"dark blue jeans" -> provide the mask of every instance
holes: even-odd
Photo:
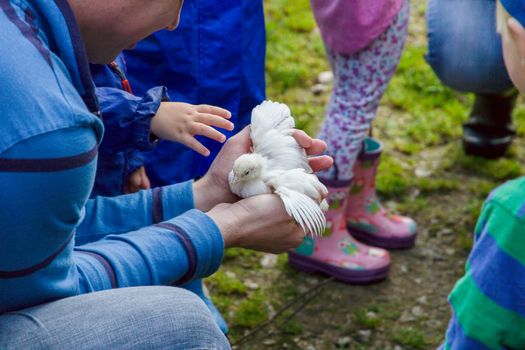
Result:
[[[505,92],[513,87],[512,83],[505,69],[502,53],[501,42],[499,35],[496,31],[496,12],[494,0],[429,0],[427,12],[428,42],[428,53],[426,57],[427,61],[441,81],[446,85],[456,90],[481,94],[497,94]]]

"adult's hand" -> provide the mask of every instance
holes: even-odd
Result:
[[[251,143],[250,134],[250,128],[248,126],[227,141],[216,158],[205,176],[194,184],[194,194],[195,208],[206,211],[221,203],[234,203],[240,199],[230,191],[228,181],[228,174],[233,167],[233,163],[240,155],[250,152]],[[297,141],[306,151],[309,156],[315,156],[325,151],[326,145],[323,141],[312,138],[302,131],[296,130],[293,135]],[[310,165],[314,171],[320,171],[329,168],[333,162],[332,158],[328,156],[319,156],[309,158]]]
[[[223,236],[226,248],[231,247],[240,247],[272,253],[281,253],[297,247],[303,241],[304,235],[302,230],[292,217],[287,214],[281,199],[276,195],[260,195],[241,200],[233,204],[219,204],[206,214],[212,218],[219,228]]]

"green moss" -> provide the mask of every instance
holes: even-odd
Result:
[[[328,69],[321,38],[318,33],[314,33],[315,23],[308,0],[286,1],[280,0],[266,2],[267,57],[266,64],[267,71],[268,93],[271,97],[276,91],[282,93],[291,88],[297,86],[312,85],[318,72]]]
[[[465,252],[470,252],[473,246],[473,229],[468,230],[464,229],[460,229],[462,230],[456,231],[456,246]]]
[[[214,293],[230,295],[228,294],[243,294],[246,292],[246,288],[240,280],[235,277],[231,277],[222,271],[218,271],[213,275],[206,280],[207,285],[212,289]]]
[[[410,181],[406,171],[402,168],[397,159],[384,153],[378,170],[377,181],[377,190],[382,196],[393,197],[404,194],[410,186]]]
[[[513,118],[515,125],[517,133],[520,136],[525,136],[525,105],[521,104],[516,107],[513,116]]]
[[[496,182],[490,181],[483,179],[474,179],[470,181],[468,185],[470,194],[471,194],[479,199],[484,199],[489,195],[491,191],[495,189],[498,185]]]
[[[461,123],[467,116],[470,100],[464,96],[456,93],[441,84],[424,59],[424,55],[426,51],[426,46],[413,46],[407,48],[403,54],[398,70],[391,83],[384,97],[384,103],[394,108],[406,111],[395,118],[388,117],[378,120],[377,124],[383,133],[390,139],[398,150],[410,154],[418,152],[429,146],[438,145],[459,137],[461,133]]]
[[[516,159],[502,158],[495,160],[488,160],[483,158],[464,155],[460,157],[459,162],[462,168],[470,172],[488,177],[494,180],[501,181],[518,177],[523,174],[523,169],[520,163]]]
[[[423,194],[428,194],[437,192],[441,193],[445,193],[456,190],[460,189],[460,181],[455,179],[437,178],[419,178],[415,181],[417,186]]]
[[[245,257],[253,257],[259,255],[255,251],[247,249],[239,248],[230,248],[225,250],[224,260],[228,260]]]
[[[379,317],[377,313],[376,314],[372,316],[370,313],[371,309],[362,309],[355,312],[355,319],[358,324],[362,327],[369,329],[375,329],[381,325],[382,321],[380,317]],[[376,312],[378,311],[374,311],[374,313]]]
[[[290,320],[282,326],[282,330],[284,334],[291,335],[298,335],[304,332],[304,326],[300,323],[294,320]]]
[[[409,327],[410,328],[400,328],[393,331],[390,336],[390,339],[394,342],[398,344],[409,348],[410,349],[423,349],[427,346],[427,341],[424,335],[420,330]]]
[[[220,310],[221,313],[227,314],[227,313],[231,308],[234,303],[235,299],[229,296],[224,295],[215,293],[211,293],[211,298],[216,307]]]
[[[403,201],[402,202],[398,204],[398,210],[403,213],[408,213],[412,214],[412,215],[422,211],[430,206],[428,197],[420,196],[413,200],[409,200]]]
[[[268,319],[269,310],[267,305],[265,301],[266,299],[265,295],[261,292],[257,292],[240,302],[237,308],[234,313],[233,317],[233,321],[236,326],[247,328],[252,328],[260,324]]]

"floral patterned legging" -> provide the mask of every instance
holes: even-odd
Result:
[[[335,159],[335,166],[324,172],[320,173],[320,177],[329,180],[348,180],[352,178],[352,169],[374,118],[381,99],[387,87],[397,68],[403,49],[407,34],[409,14],[409,0],[405,0],[400,12],[385,32],[363,49],[350,55],[339,54],[326,45],[326,49],[334,74],[334,86],[331,98],[326,113],[326,117],[318,137],[326,141],[328,145],[327,153]]]

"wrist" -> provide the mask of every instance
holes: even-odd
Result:
[[[194,207],[199,210],[206,212],[212,209],[216,205],[220,203],[219,196],[214,189],[214,187],[206,176],[194,182],[192,186],[194,201]]]
[[[223,238],[225,247],[226,248],[239,246],[239,229],[244,221],[239,217],[239,213],[235,210],[234,205],[226,204],[220,204],[210,210],[207,214],[215,223],[219,229]]]
[[[165,102],[160,102],[158,108],[155,113],[152,117],[150,121],[150,138],[154,138],[158,139],[159,137],[158,135],[160,130],[158,129],[160,128],[159,123],[161,118],[160,116],[163,112]]]

